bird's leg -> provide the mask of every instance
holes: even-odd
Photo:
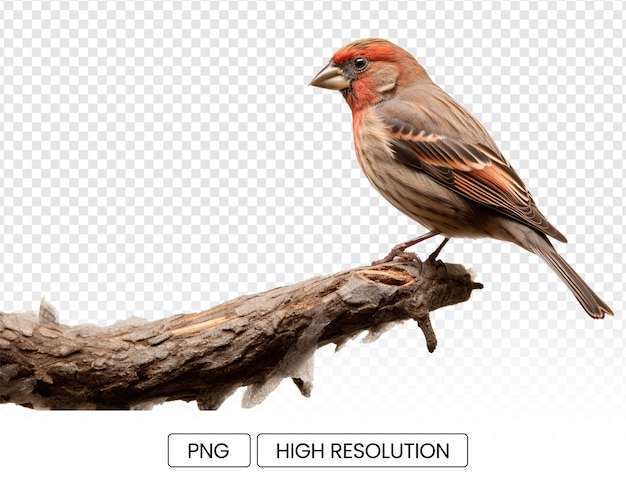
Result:
[[[396,256],[409,261],[419,260],[418,256],[414,253],[406,253],[405,250],[410,247],[416,244],[439,234],[438,230],[432,230],[414,239],[406,241],[395,246],[385,258],[373,262],[372,265],[376,265],[392,261]],[[437,255],[440,250],[441,250],[446,241],[440,246],[436,252]]]
[[[427,258],[427,262],[432,262],[436,261],[437,258],[443,248],[449,240],[450,239],[446,237],[436,250]]]

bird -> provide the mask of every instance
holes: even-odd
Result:
[[[418,257],[404,250],[435,235],[443,235],[443,241],[427,260],[434,261],[450,238],[492,238],[513,243],[542,258],[569,288],[586,312],[593,318],[600,319],[613,314],[611,309],[557,252],[548,237],[567,243],[565,236],[554,227],[539,210],[528,188],[503,155],[489,133],[474,116],[433,81],[424,68],[410,52],[387,40],[378,38],[368,38],[352,42],[336,51],[328,63],[310,82],[311,86],[340,91],[351,110],[353,134],[356,156],[362,170],[372,186],[396,208],[428,229],[427,233],[396,245],[386,257],[374,263],[384,263],[399,257],[410,260]]]

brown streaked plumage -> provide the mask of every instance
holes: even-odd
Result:
[[[450,237],[490,237],[515,243],[541,257],[569,287],[588,314],[595,318],[614,313],[557,253],[547,236],[566,242],[565,238],[539,211],[528,189],[502,154],[485,128],[466,110],[432,81],[424,69],[411,54],[390,42],[382,39],[365,39],[353,42],[336,52],[327,66],[311,81],[312,85],[341,91],[352,111],[354,140],[358,160],[366,176],[377,190],[397,208],[429,229],[428,233],[396,246],[382,261],[389,261],[396,256],[415,257],[404,250],[426,238],[441,234],[445,240],[429,259],[434,259]]]

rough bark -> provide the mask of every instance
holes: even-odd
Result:
[[[415,319],[424,333],[429,351],[434,351],[437,342],[429,317],[430,311],[467,300],[474,289],[483,287],[473,281],[470,273],[460,265],[400,261],[355,269],[236,299],[199,313],[173,316],[152,322],[135,317],[105,328],[88,325],[67,326],[59,323],[54,309],[43,300],[39,313],[0,314],[0,402],[11,402],[28,407],[62,409],[113,409],[148,408],[155,404],[172,400],[196,401],[200,409],[215,409],[240,386],[248,387],[244,395],[243,406],[256,405],[285,378],[290,377],[306,397],[312,388],[312,356],[319,347],[332,343],[339,346],[367,329],[371,341],[391,324],[408,319]]]

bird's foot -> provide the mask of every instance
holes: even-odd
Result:
[[[449,240],[449,238],[444,238],[443,242],[442,242],[434,252],[430,254],[426,261],[429,263],[435,263],[437,260],[437,258],[443,248]],[[439,263],[443,264],[443,262],[439,261]]]
[[[430,255],[429,256],[426,261],[428,263],[443,263],[442,261],[437,259],[438,252],[435,252]]]
[[[372,262],[372,266],[383,264],[391,261],[398,257],[406,261],[421,261],[417,254],[412,252],[406,252],[402,249],[394,248],[387,256],[382,259]]]
[[[439,234],[438,230],[432,230],[421,236],[396,245],[386,257],[380,260],[372,262],[372,265],[378,265],[392,261],[395,257],[399,257],[407,261],[421,261],[417,254],[404,252],[406,249],[416,244]],[[448,239],[446,238],[435,252],[431,256],[437,256]]]
[[[438,253],[433,253],[427,258],[426,263],[430,264],[434,266],[436,270],[443,269],[446,274],[447,272],[446,266],[445,263],[441,260],[436,258]]]

